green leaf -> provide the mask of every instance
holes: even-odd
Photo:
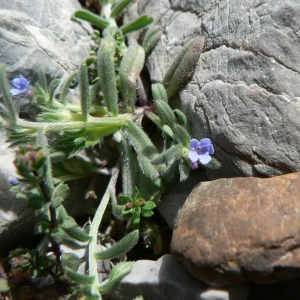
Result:
[[[49,101],[52,102],[53,102],[55,94],[60,84],[61,80],[59,79],[56,79],[52,80],[49,86]]]
[[[130,32],[134,31],[139,30],[144,27],[147,26],[153,22],[153,18],[152,18],[147,15],[143,15],[136,20],[128,24],[124,25],[120,28],[122,32],[124,35]]]
[[[167,92],[168,98],[172,98],[190,79],[194,71],[204,45],[204,37],[196,37],[189,42],[180,52],[172,64],[164,77],[163,82],[164,86],[167,88]]]
[[[191,136],[192,134],[192,133],[188,120],[186,116],[183,112],[178,109],[175,109],[175,113],[177,117],[178,118],[180,123],[186,130]]]
[[[154,103],[157,109],[158,113],[159,116],[162,121],[167,124],[168,124],[172,129],[176,122],[176,118],[174,113],[172,109],[169,105],[169,104],[161,100],[156,100]]]
[[[154,48],[157,44],[161,37],[162,33],[160,26],[155,25],[151,25],[147,31],[143,40],[143,41],[142,45],[145,51],[146,56],[150,55],[150,54]]]
[[[155,100],[161,100],[167,103],[168,103],[168,101],[167,92],[165,88],[162,84],[158,83],[154,84],[152,84],[151,87],[153,98]]]
[[[96,258],[104,260],[105,259],[112,259],[120,256],[127,253],[128,252],[137,244],[139,237],[139,232],[138,230],[134,230],[123,238],[120,241],[113,245],[108,249],[96,254]]]
[[[150,210],[143,210],[142,208],[141,213],[141,215],[144,217],[151,217],[154,213]]]
[[[69,188],[66,184],[62,183],[61,183],[55,187],[53,195],[53,198],[61,197],[62,199],[66,199],[68,197],[69,193]]]
[[[221,166],[221,164],[216,158],[212,157],[211,161],[207,164],[203,166],[209,169],[216,170],[220,168]]]
[[[48,94],[48,86],[45,72],[44,68],[41,68],[38,73],[38,83],[39,87],[43,90],[44,93]]]
[[[80,263],[80,259],[79,258],[76,254],[70,253],[63,253],[61,256],[61,264],[63,268],[68,268],[74,271],[77,271],[79,267]]]
[[[156,204],[155,203],[151,201],[147,201],[143,207],[142,205],[142,210],[151,210],[155,208],[156,206]]]
[[[74,15],[75,15],[75,17],[89,22],[102,28],[105,28],[109,26],[110,25],[109,21],[87,10],[77,10]]]
[[[124,0],[122,1],[116,2],[116,4],[112,7],[112,11],[111,12],[110,17],[115,19],[122,11],[127,6],[134,0]]]
[[[191,137],[185,128],[177,124],[176,123],[173,127],[174,137],[175,140],[180,143],[185,147],[188,147],[191,139]]]
[[[7,279],[1,278],[0,279],[0,292],[2,293],[9,292],[10,289],[9,284]]]
[[[60,92],[60,96],[59,98],[60,102],[66,105],[66,97],[69,91],[70,86],[75,77],[78,75],[78,71],[75,71],[70,75],[62,86],[62,88]]]
[[[39,221],[35,226],[35,232],[40,233],[38,234],[45,233],[49,233],[51,230],[51,226],[50,222],[44,221]]]
[[[9,89],[9,85],[6,76],[4,68],[4,67],[3,63],[0,67],[0,88],[2,93],[5,106],[10,118],[13,123],[16,123],[18,118],[18,115],[15,103],[12,98]]]
[[[140,222],[140,217],[141,209],[138,207],[136,210],[136,211],[133,215],[131,219],[131,222],[130,223],[132,228],[137,228]]]
[[[132,196],[133,190],[137,183],[137,165],[135,157],[133,153],[132,148],[129,144],[123,132],[120,146],[123,163],[122,166],[122,183],[123,193],[126,195]]]
[[[79,73],[78,73],[80,88],[81,106],[81,110],[85,120],[88,120],[90,109],[90,102],[89,89],[88,72],[87,65],[84,63],[82,63],[79,69]]]
[[[183,181],[187,180],[188,177],[190,172],[190,167],[188,163],[183,160],[181,160],[179,164],[179,171],[180,177],[180,181]]]
[[[85,242],[89,241],[93,238],[86,233],[78,226],[73,226],[75,227],[63,228],[63,229],[67,234],[73,238],[78,241]]]
[[[93,283],[95,279],[95,276],[91,276],[83,274],[81,274],[75,271],[68,267],[65,267],[64,269],[66,277],[71,280],[78,283],[85,285],[89,285]]]
[[[34,210],[38,210],[44,207],[44,206],[47,202],[45,198],[43,196],[35,195],[37,196],[33,196],[28,199],[27,206],[32,209]]]
[[[132,201],[131,197],[123,195],[120,195],[119,198],[120,202],[124,204],[126,204],[128,202],[133,202],[133,199]]]
[[[102,89],[103,95],[108,111],[115,117],[118,113],[118,98],[116,84],[115,64],[114,60],[116,48],[116,42],[111,36],[107,36],[102,39],[99,47],[97,64],[100,83]]]
[[[53,229],[52,229],[49,235],[50,241],[53,242],[53,241],[59,244],[62,244],[63,241],[65,236],[65,233],[62,228],[58,227]]]
[[[136,98],[136,81],[144,65],[145,55],[144,49],[140,46],[136,44],[131,44],[121,62],[119,73],[120,74],[121,90],[126,107],[128,112],[133,112]]]
[[[133,262],[122,262],[120,263],[114,267],[110,274],[109,279],[101,284],[99,287],[100,292],[104,293],[109,291],[113,286],[115,284],[119,281],[130,272],[133,266]]]

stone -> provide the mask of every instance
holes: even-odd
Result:
[[[0,49],[1,63],[5,64],[8,78],[11,79],[17,76],[22,75],[29,80],[33,85],[36,81],[38,71],[43,67],[48,78],[55,78],[68,75],[77,69],[80,64],[89,54],[90,49],[92,28],[88,22],[82,22],[77,19],[72,21],[72,14],[81,7],[77,0],[49,0],[45,1],[35,0],[30,1],[14,0],[8,1],[4,0],[0,0]]]
[[[110,295],[110,300],[131,300],[138,296],[142,295],[145,300],[180,300],[184,299],[195,300],[247,300],[249,293],[249,286],[245,284],[232,285],[221,289],[208,287],[205,283],[198,280],[191,275],[171,256],[167,254],[163,256],[156,261],[144,260],[140,260],[135,262],[130,273],[123,278],[113,289]]]
[[[146,13],[154,17],[154,23],[162,27],[164,33],[160,41],[147,60],[147,66],[152,82],[161,82],[168,68],[184,44],[193,37],[201,35],[207,40],[204,49],[190,83],[180,91],[179,96],[171,100],[172,105],[181,108],[187,115],[196,139],[207,137],[211,139],[215,148],[215,157],[223,164],[219,170],[207,170],[207,175],[210,179],[246,176],[269,177],[300,171],[300,111],[300,56],[299,47],[300,3],[295,0],[243,0],[222,1],[206,0],[140,0],[137,5],[137,10],[141,15]],[[132,13],[126,17],[130,20]]]
[[[205,175],[205,171],[198,169],[198,170],[191,172],[187,181],[181,182],[179,178],[170,186],[166,190],[163,194],[161,200],[158,205],[157,208],[159,212],[163,217],[167,223],[170,228],[174,228],[181,209],[188,196],[193,189],[199,182],[208,180],[207,176]]]
[[[182,209],[174,230],[171,245],[171,254],[196,277],[213,286],[223,286],[239,282],[252,281],[258,283],[273,283],[300,276],[300,206],[299,202],[300,194],[300,172],[269,178],[238,178],[220,179],[209,182],[204,182],[198,185],[189,196]]]

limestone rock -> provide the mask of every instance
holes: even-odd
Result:
[[[120,283],[116,285],[111,294],[110,300],[131,300],[140,295],[142,295],[145,300],[180,300],[184,299],[195,300],[245,300],[248,298],[249,290],[249,286],[246,284],[240,284],[226,287],[221,289],[208,287],[205,283],[198,280],[191,275],[169,255],[163,255],[158,261],[142,260],[136,261],[130,273],[122,279]]]
[[[92,29],[89,23],[71,19],[73,13],[81,7],[77,0],[49,0],[45,1],[35,0],[28,1],[16,0],[7,1],[5,0],[0,0],[0,51],[1,63],[5,63],[7,75],[11,79],[17,76],[22,75],[34,84],[36,80],[38,71],[43,67],[48,77],[54,78],[69,74],[76,69],[83,59],[89,55],[90,45],[90,35]]]
[[[155,82],[161,82],[167,70],[177,53],[190,38],[200,35],[207,41],[191,82],[179,93],[180,99],[172,99],[173,106],[180,106],[188,116],[195,138],[200,139],[206,137],[211,138],[216,151],[215,156],[222,162],[222,168],[207,172],[210,179],[225,177],[252,176],[270,177],[300,170],[300,111],[300,57],[299,46],[300,2],[295,0],[243,0],[222,1],[206,0],[139,0],[137,9],[140,14],[146,13],[152,16],[157,24],[162,26],[164,33],[160,42],[149,57],[147,64],[151,78]]]
[[[258,283],[270,283],[300,276],[300,172],[271,178],[242,178],[220,179],[210,182],[204,182],[194,189],[183,206],[173,234],[171,245],[171,252],[194,276],[214,286],[220,286],[249,280]]]

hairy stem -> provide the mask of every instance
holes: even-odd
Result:
[[[99,294],[98,288],[99,285],[97,267],[97,262],[95,256],[97,249],[97,241],[98,229],[107,206],[112,193],[114,193],[115,187],[118,177],[120,170],[120,159],[112,170],[112,173],[110,181],[107,187],[106,191],[94,216],[89,233],[89,235],[93,237],[89,244],[88,255],[88,259],[89,275],[95,275],[95,280],[93,284],[93,292],[98,293],[101,299],[100,292]]]

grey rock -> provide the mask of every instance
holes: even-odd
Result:
[[[247,176],[270,177],[300,170],[300,110],[300,56],[299,47],[300,5],[299,1],[288,0],[252,1],[174,0],[168,1],[140,0],[137,9],[140,14],[146,13],[152,16],[157,24],[163,26],[164,32],[160,42],[149,57],[147,64],[153,82],[160,82],[177,53],[190,38],[200,35],[205,37],[206,43],[193,77],[190,83],[179,93],[180,99],[172,99],[172,104],[182,109],[188,116],[195,138],[200,139],[204,137],[211,138],[215,147],[215,156],[223,164],[221,169],[206,172],[210,179],[225,177]]]
[[[50,0],[46,1],[34,0],[30,1],[14,0],[8,1],[4,0],[0,0],[0,51],[1,63],[5,63],[7,75],[11,79],[17,76],[22,75],[29,80],[33,84],[36,80],[38,71],[43,67],[46,73],[49,78],[56,78],[60,76],[66,76],[76,69],[83,59],[89,55],[90,45],[91,40],[90,35],[92,29],[89,23],[71,19],[73,13],[81,7],[77,0]]]
[[[212,288],[192,276],[169,255],[163,255],[158,261],[140,260],[134,263],[133,267],[130,273],[122,279],[120,283],[115,287],[110,299],[115,300],[131,300],[140,295],[144,297],[145,300],[180,300],[184,299],[195,300],[246,300],[249,293],[249,288],[247,284],[233,285],[222,289]]]
[[[298,199],[300,195],[300,172],[269,178],[238,178],[220,179],[209,182],[203,182],[192,191],[182,208],[174,230],[171,245],[171,254],[188,269],[194,276],[207,283],[214,286],[223,286],[236,283],[250,281],[257,283],[274,283],[298,277],[300,276],[300,230]]]

